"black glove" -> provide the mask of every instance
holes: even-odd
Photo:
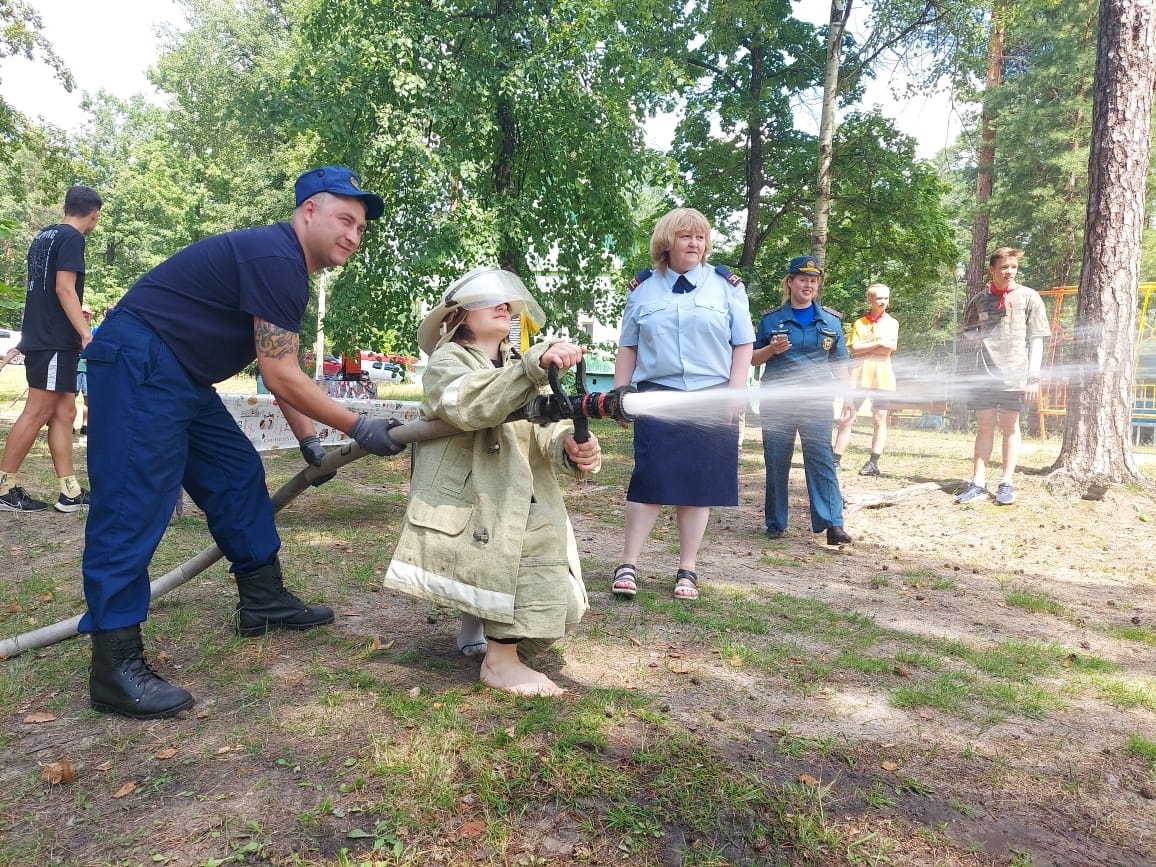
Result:
[[[321,446],[318,436],[312,435],[303,438],[299,440],[299,449],[306,462],[315,467],[320,467],[326,455],[325,449]]]
[[[367,452],[381,456],[395,456],[405,449],[405,444],[398,444],[389,436],[389,430],[402,424],[396,420],[370,419],[361,415],[348,434]]]

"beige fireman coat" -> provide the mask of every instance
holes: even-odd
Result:
[[[560,555],[563,551],[578,588],[582,586],[577,548],[556,472],[581,476],[564,454],[563,439],[574,431],[570,421],[541,426],[523,420],[502,424],[509,414],[526,406],[547,385],[546,372],[538,363],[548,343],[532,345],[522,358],[512,357],[503,343],[504,365],[496,368],[484,354],[472,346],[447,342],[434,351],[423,377],[422,417],[442,419],[464,431],[459,435],[415,444],[410,498],[396,549],[384,581],[386,587],[461,610],[498,623],[511,623],[514,618],[516,578],[532,498],[555,517]]]

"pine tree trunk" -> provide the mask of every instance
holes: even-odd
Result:
[[[989,223],[987,205],[992,193],[996,133],[993,125],[994,115],[990,107],[989,98],[1001,84],[1005,33],[1005,22],[1003,7],[998,5],[993,9],[989,39],[988,61],[985,83],[985,95],[981,118],[981,142],[977,156],[976,206],[973,220],[972,240],[966,281],[966,301],[970,299],[985,287],[987,277],[987,265],[989,234]]]
[[[1145,214],[1145,186],[1149,164],[1153,86],[1156,81],[1156,21],[1150,0],[1101,0],[1089,173],[1089,193],[1081,275],[1077,300],[1075,358],[1077,369],[1070,389],[1064,441],[1052,475],[1059,482],[1074,482],[1085,498],[1099,499],[1111,484],[1140,480],[1130,449],[1131,416],[1139,266]]]
[[[989,221],[987,205],[992,193],[996,135],[993,123],[994,115],[989,106],[991,101],[987,98],[1001,83],[1005,29],[1003,7],[997,4],[993,10],[989,37],[988,60],[985,82],[985,96],[981,113],[981,142],[977,155],[976,203],[974,212],[970,253],[966,272],[964,305],[986,285],[989,235]],[[967,431],[969,410],[965,395],[951,401],[951,428],[957,431]]]
[[[845,5],[840,5],[836,0],[832,0],[824,80],[824,88],[820,122],[816,204],[812,229],[811,252],[822,263],[826,263],[828,242],[828,227],[831,208],[831,192],[833,168],[833,142],[835,123],[835,108],[838,97],[841,45],[853,0],[845,0]]]

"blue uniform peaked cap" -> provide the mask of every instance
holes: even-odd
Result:
[[[795,257],[790,260],[787,273],[788,275],[797,274],[802,274],[818,276],[822,276],[823,272],[818,259],[813,256],[805,255]]]

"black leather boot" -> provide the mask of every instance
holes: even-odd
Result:
[[[147,720],[171,717],[193,705],[195,700],[188,691],[170,684],[156,673],[145,660],[140,626],[134,626],[92,633],[93,650],[90,674],[90,698],[93,709],[99,712],[117,714],[136,719]]]
[[[328,606],[307,606],[284,586],[279,560],[275,559],[272,564],[247,572],[237,572],[235,576],[240,601],[237,607],[237,627],[240,635],[246,637],[261,636],[274,629],[282,629],[299,631],[334,622],[334,613]]]

